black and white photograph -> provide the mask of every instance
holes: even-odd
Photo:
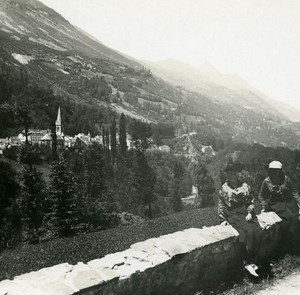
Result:
[[[300,0],[0,0],[0,295],[257,295],[297,295],[300,291]]]

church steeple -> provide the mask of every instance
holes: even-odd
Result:
[[[56,133],[57,135],[61,135],[62,134],[62,130],[61,115],[61,111],[59,106],[57,118],[55,123],[56,127]]]

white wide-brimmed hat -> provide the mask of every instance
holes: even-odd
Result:
[[[273,161],[269,164],[269,168],[272,169],[282,169],[282,163],[278,161]]]

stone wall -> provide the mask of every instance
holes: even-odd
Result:
[[[197,291],[214,288],[242,273],[243,252],[240,245],[237,241],[238,235],[237,231],[230,226],[223,226],[219,225],[213,227],[193,228],[151,239],[131,245],[129,249],[122,252],[110,254],[100,259],[93,260],[85,264],[80,262],[76,266],[65,263],[18,276],[11,280],[0,281],[0,295],[42,295],[49,295],[84,294],[88,295],[101,294],[142,294],[193,294]],[[261,255],[270,255],[278,243],[280,219],[274,212],[260,214],[258,218],[259,222],[265,233],[263,244],[261,248]]]

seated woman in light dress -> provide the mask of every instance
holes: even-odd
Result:
[[[260,244],[262,230],[258,222],[254,212],[254,200],[252,195],[250,186],[247,183],[243,182],[242,176],[242,172],[244,165],[240,163],[227,164],[227,165],[224,171],[226,174],[226,180],[221,187],[219,194],[218,211],[220,219],[222,225],[227,225],[229,224],[237,230],[239,234],[239,242],[244,244],[246,251],[246,256],[245,267],[254,277],[259,275],[255,272],[258,268],[255,264],[256,257]]]

